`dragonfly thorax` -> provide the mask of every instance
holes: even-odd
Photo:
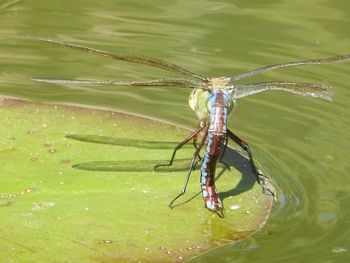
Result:
[[[218,107],[227,108],[229,114],[234,106],[234,101],[232,98],[232,90],[224,89],[214,89],[209,91],[202,89],[194,89],[191,93],[189,97],[189,105],[191,109],[195,111],[199,119],[208,119],[210,111],[212,107]]]

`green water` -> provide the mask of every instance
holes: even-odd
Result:
[[[139,65],[123,63],[28,39],[24,36],[41,36],[73,42],[112,51],[152,56],[176,63],[202,75],[213,76],[231,75],[267,65],[302,59],[310,59],[350,53],[350,2],[343,0],[325,1],[321,0],[211,1],[207,0],[147,1],[91,1],[49,1],[1,0],[0,5],[0,94],[45,100],[103,106],[165,119],[192,128],[197,124],[196,116],[188,107],[187,100],[190,90],[171,88],[132,89],[128,88],[47,85],[30,81],[31,77],[56,78],[75,78],[137,80],[176,76],[169,73]],[[244,81],[249,82],[268,80],[323,82],[332,86],[335,94],[333,103],[277,92],[268,92],[240,100],[229,124],[232,130],[249,142],[256,159],[269,174],[279,189],[278,200],[268,223],[263,231],[248,240],[213,251],[200,257],[196,262],[293,262],[348,262],[350,258],[350,213],[348,207],[350,200],[349,160],[350,134],[350,110],[348,105],[350,97],[350,63],[337,65],[311,66],[292,69],[285,69],[258,76]]]

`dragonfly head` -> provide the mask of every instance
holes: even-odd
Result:
[[[207,81],[206,85],[209,90],[224,89],[232,89],[233,87],[233,86],[229,84],[230,79],[226,77],[219,77],[215,78],[209,78]]]

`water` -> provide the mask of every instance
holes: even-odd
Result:
[[[47,1],[1,0],[0,8],[0,94],[55,101],[105,106],[164,119],[193,128],[197,123],[195,115],[186,104],[190,90],[171,88],[133,89],[129,88],[44,85],[31,81],[30,77],[138,80],[176,76],[169,73],[139,65],[118,62],[55,46],[26,39],[27,35],[60,39],[112,51],[152,56],[167,60],[204,75],[211,76],[232,75],[266,65],[302,59],[310,59],[350,53],[350,11],[350,2],[344,1],[309,0],[223,1],[196,0],[156,1],[91,1]],[[285,69],[248,79],[243,82],[251,82],[267,80],[322,82],[332,85],[335,94],[333,103],[277,92],[268,92],[240,100],[230,120],[229,127],[249,142],[257,160],[271,176],[279,189],[279,197],[267,226],[258,235],[243,242],[225,247],[202,256],[195,262],[347,262],[350,258],[350,214],[348,207],[350,200],[349,160],[350,136],[350,110],[348,104],[350,96],[350,63],[338,65],[310,66],[296,69]]]

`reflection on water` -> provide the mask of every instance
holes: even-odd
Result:
[[[260,66],[302,59],[309,59],[349,53],[349,37],[350,3],[342,1],[285,1],[281,0],[253,1],[160,1],[156,3],[135,0],[127,1],[61,1],[22,1],[2,0],[0,6],[0,93],[51,101],[59,101],[108,106],[123,110],[165,119],[192,127],[197,124],[196,118],[187,105],[187,100],[190,90],[164,88],[138,89],[107,87],[87,88],[83,86],[41,84],[30,81],[31,77],[139,80],[175,76],[158,70],[131,64],[118,62],[21,38],[27,35],[41,36],[60,39],[103,49],[131,54],[143,54],[167,60],[204,75],[213,76],[230,75],[251,70]],[[200,257],[197,262],[313,262],[346,262],[350,257],[350,235],[348,206],[350,202],[349,163],[350,111],[348,106],[350,76],[349,63],[340,65],[314,66],[297,69],[286,69],[249,79],[249,82],[269,80],[323,82],[333,86],[335,93],[334,102],[330,103],[277,92],[261,94],[239,101],[229,124],[230,129],[249,142],[256,159],[271,177],[278,188],[278,201],[266,228],[258,235],[243,242],[222,248]]]

